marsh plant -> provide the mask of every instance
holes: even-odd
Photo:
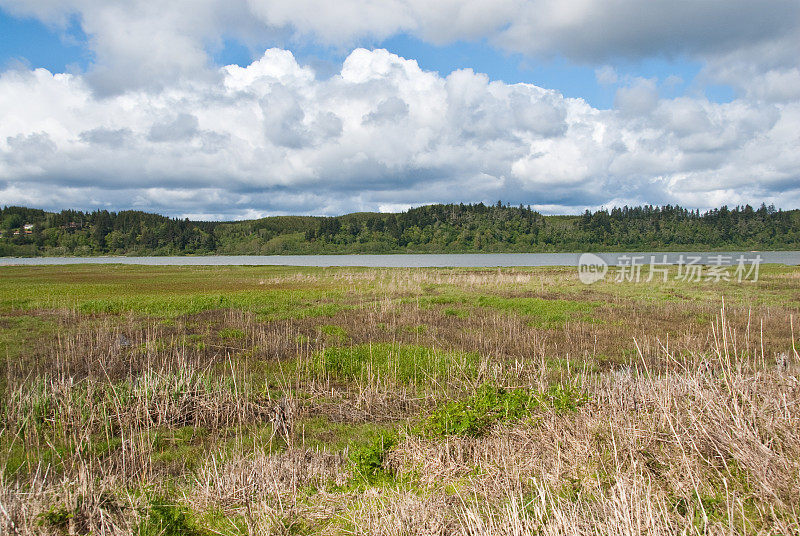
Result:
[[[104,311],[92,285],[60,287],[53,273],[46,300],[31,290],[36,283],[7,276],[0,286],[5,295],[1,322],[4,353],[0,429],[0,534],[210,535],[215,534],[588,534],[800,534],[800,364],[795,343],[797,269],[766,269],[756,287],[720,287],[655,282],[647,286],[597,283],[588,289],[569,270],[286,270],[267,274],[243,268],[220,273],[211,287],[198,292],[196,274],[175,269],[169,292],[157,294],[165,279],[146,285],[126,271],[103,283],[119,290]],[[243,288],[221,302],[207,297],[237,285]],[[86,277],[82,266],[74,269],[76,281]]]

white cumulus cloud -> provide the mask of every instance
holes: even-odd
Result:
[[[507,51],[540,57],[563,56],[575,61],[599,65],[620,58],[674,57],[682,54],[708,63],[707,76],[747,88],[753,76],[776,70],[764,83],[778,86],[764,89],[783,99],[792,75],[783,71],[796,67],[800,48],[800,3],[795,0],[697,0],[676,2],[672,0],[442,0],[340,0],[336,2],[315,0],[173,0],[169,2],[88,0],[0,0],[0,7],[15,15],[36,17],[50,24],[63,27],[76,16],[96,58],[86,80],[97,93],[107,95],[133,88],[164,88],[186,77],[214,77],[207,51],[219,46],[228,37],[255,47],[281,42],[288,44],[302,40],[347,49],[360,43],[377,41],[402,33],[436,44],[482,40]],[[600,71],[601,79],[610,80],[610,71]]]
[[[509,200],[562,211],[619,200],[699,206],[764,201],[785,205],[798,202],[800,190],[800,104],[796,101],[737,100],[720,105],[701,98],[662,99],[652,81],[640,80],[620,91],[616,110],[597,110],[583,101],[529,84],[505,84],[466,68],[445,76],[421,70],[417,63],[382,50],[355,49],[346,59],[338,75],[320,80],[287,50],[271,49],[248,67],[229,66],[217,69],[208,78],[175,81],[158,91],[132,90],[108,96],[95,93],[89,75],[51,73],[43,69],[6,71],[0,78],[0,195],[5,204],[17,203],[54,208],[134,207],[177,215],[203,215],[230,218],[269,213],[337,213],[356,210],[375,210],[435,201]]]

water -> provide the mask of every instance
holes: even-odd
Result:
[[[196,265],[270,265],[323,267],[344,266],[373,267],[499,267],[522,266],[578,266],[581,253],[490,253],[486,254],[400,254],[378,255],[281,255],[259,256],[206,256],[92,257],[40,257],[30,258],[0,257],[0,265],[57,265],[80,264],[128,264],[162,266],[169,265],[185,266]],[[666,263],[672,264],[687,263],[699,256],[698,264],[738,264],[741,257],[746,265],[754,262],[800,265],[800,251],[764,251],[760,252],[742,252],[598,253],[597,256],[610,265],[663,263],[666,255]]]

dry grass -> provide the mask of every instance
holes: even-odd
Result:
[[[263,277],[257,285],[286,288],[305,284],[339,289],[347,306],[331,315],[271,320],[249,310],[219,309],[161,319],[137,314],[88,314],[62,307],[32,311],[57,327],[26,344],[17,360],[3,362],[0,435],[0,534],[513,534],[800,534],[800,359],[793,344],[797,307],[782,302],[745,305],[732,286],[730,304],[687,297],[657,301],[636,298],[634,289],[563,289],[566,273],[559,269],[537,272],[504,269],[479,271],[427,270],[341,270]],[[573,411],[544,406],[475,436],[433,436],[417,425],[448,400],[467,397],[483,384],[543,392],[556,383],[586,394],[588,402]],[[601,303],[556,323],[543,323],[522,308],[529,299]],[[348,377],[318,367],[325,350],[364,349]],[[763,286],[793,297],[795,280],[781,272]],[[419,374],[400,374],[409,355]],[[507,301],[482,303],[476,296],[489,294]],[[355,359],[350,351],[331,354]]]
[[[409,436],[392,455],[392,463],[402,470],[416,469],[424,486],[437,490],[451,486],[468,503],[452,511],[470,533],[546,534],[737,533],[797,533],[800,529],[797,507],[800,496],[800,384],[794,371],[735,371],[716,376],[703,369],[651,377],[640,371],[601,374],[585,385],[592,403],[573,416],[545,415],[532,424],[497,429],[487,438],[457,438],[437,442]],[[487,505],[506,504],[494,514]]]

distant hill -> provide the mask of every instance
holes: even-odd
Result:
[[[524,206],[512,206],[498,202],[494,205],[476,204],[429,205],[394,214],[382,213],[355,213],[335,217],[283,216],[236,222],[207,222],[178,219],[137,211],[112,212],[101,210],[90,212],[66,210],[56,213],[24,207],[5,207],[0,210],[0,256],[45,256],[250,254],[410,253],[524,252],[683,250],[759,250],[800,249],[800,210],[784,211],[762,205],[757,210],[748,205],[731,209],[724,207],[701,213],[676,206],[638,206],[588,212],[578,216],[545,216]]]

